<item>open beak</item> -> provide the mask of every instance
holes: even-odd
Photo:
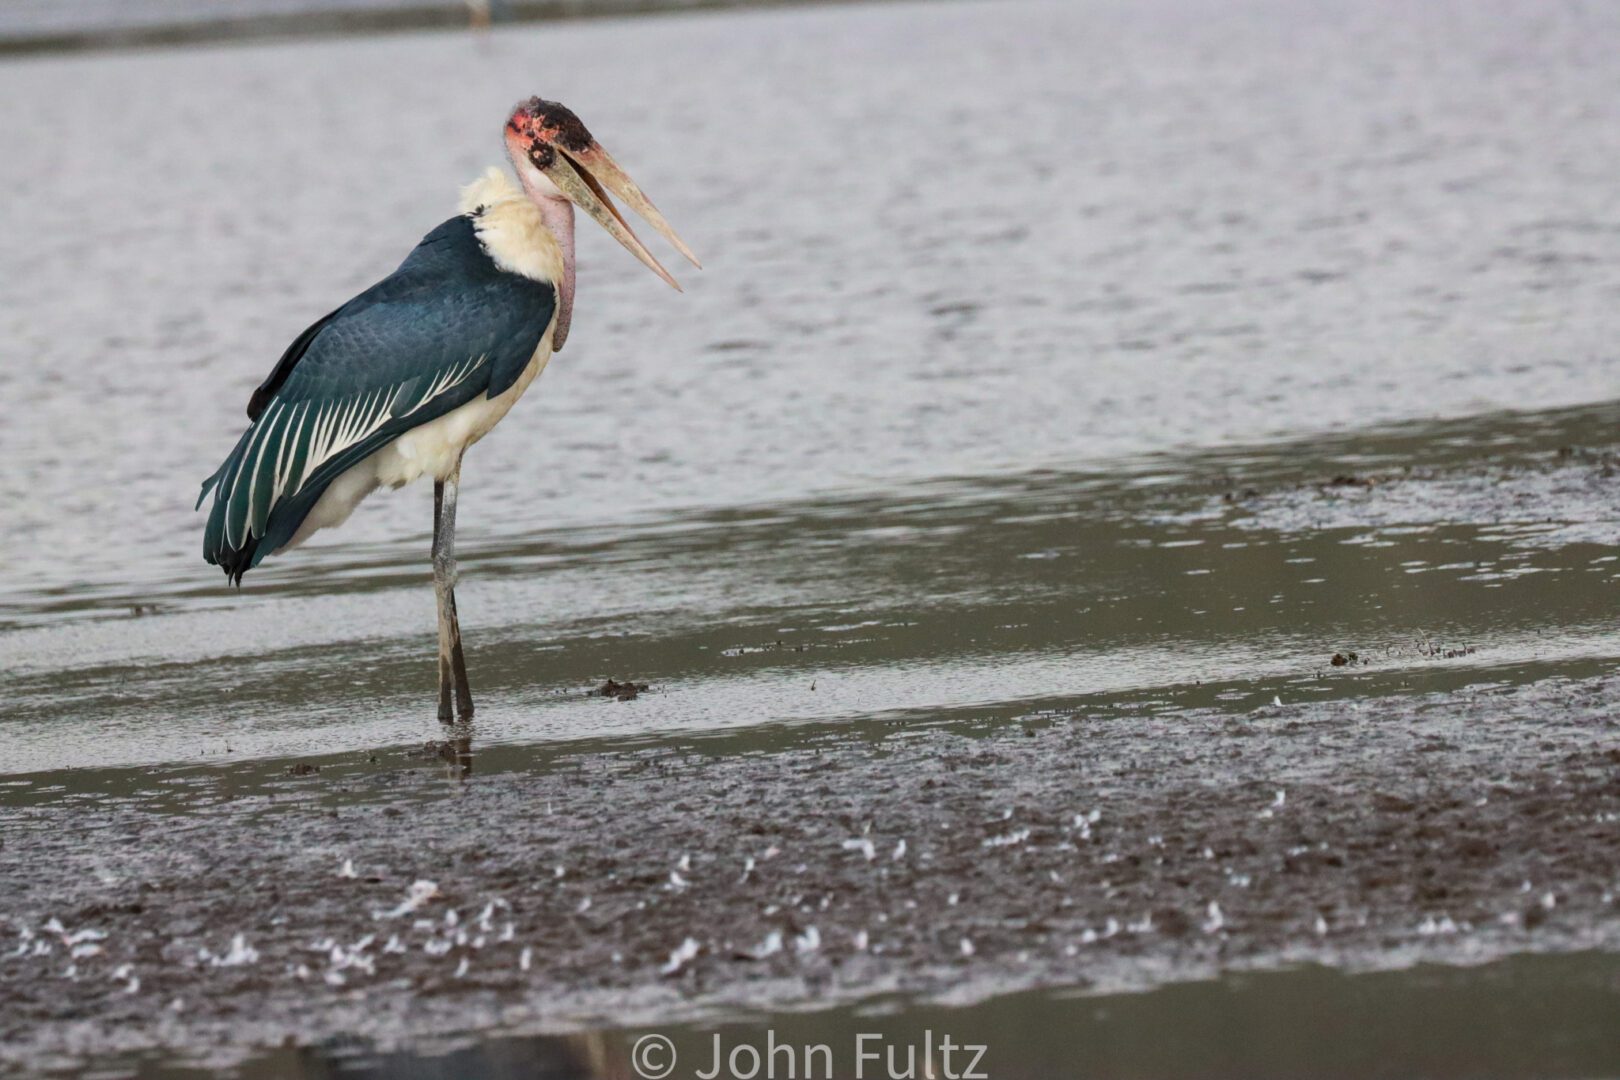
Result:
[[[609,192],[619,197],[663,236],[695,266],[701,268],[699,261],[637,185],[594,140],[579,151],[571,150],[559,144],[553,144],[557,152],[545,174],[569,200],[589,215],[644,264],[677,291],[681,291],[679,284],[642,243],[613,202]]]

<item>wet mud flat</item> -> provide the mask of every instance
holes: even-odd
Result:
[[[484,1075],[503,1054],[527,1069],[560,1053],[559,1077],[629,1075],[579,1062],[623,1059],[633,1033],[680,1024],[683,1060],[705,1049],[705,1027],[774,1009],[771,1023],[856,1028],[875,1010],[922,1035],[945,1006],[1046,1056],[991,1075],[1210,1076],[1201,1042],[1170,1067],[1076,1066],[1074,1026],[1140,1054],[1165,1045],[1159,1029],[1237,1031],[1227,1042],[1253,1056],[1223,1075],[1374,1075],[1385,1056],[1515,1043],[1519,1070],[1411,1065],[1401,1075],[1605,1076],[1620,1066],[1611,1017],[1620,1001],[1620,700],[1613,404],[1562,412],[1506,414],[1119,464],[1106,471],[919,485],[904,499],[874,495],[702,517],[642,537],[618,535],[605,568],[595,534],[471,564],[471,582],[519,582],[548,613],[474,645],[482,695],[474,727],[444,731],[431,718],[431,676],[416,638],[270,654],[260,681],[229,659],[154,667],[137,655],[14,681],[15,700],[63,745],[18,736],[12,774],[0,782],[0,1068],[169,1078],[184,1063],[239,1064],[244,1075],[323,1075],[345,1046],[422,1075]],[[1454,965],[1450,1036],[1411,1032],[1406,1015],[1435,1008],[1423,962]],[[190,617],[181,613],[78,627],[83,642]],[[1337,1043],[1315,1016],[1358,1015],[1371,1042]],[[1265,1033],[1310,1031],[1291,1059]],[[548,603],[573,583],[585,595],[574,615]],[[1273,988],[1246,999],[1222,989],[1233,976]],[[1555,1070],[1557,1046],[1592,1049]],[[1112,1035],[1102,1014],[1138,1019]]]
[[[943,730],[815,740],[769,755],[710,756],[661,748],[559,760],[548,771],[454,778],[405,758],[365,779],[373,794],[337,807],[256,796],[199,810],[182,820],[138,808],[32,809],[5,832],[0,1062],[21,1069],[154,1049],[211,1057],[343,1035],[397,1047],[433,1034],[478,1030],[569,1030],[609,1015],[618,1023],[676,1019],[716,1005],[787,1005],[900,991],[959,1000],[1043,985],[1118,990],[1311,960],[1356,970],[1435,960],[1477,962],[1512,953],[1620,947],[1620,680],[1592,677],[1369,699],[1273,705],[1245,714],[1199,708],[1147,715],[1078,714],[972,736]],[[439,797],[404,802],[401,789],[439,786]]]

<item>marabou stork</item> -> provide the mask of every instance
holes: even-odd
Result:
[[[578,206],[673,288],[680,286],[633,233],[607,192],[622,198],[696,266],[699,262],[640,189],[600,146],[573,112],[558,103],[532,98],[515,106],[505,126],[505,144],[519,184],[494,167],[463,190],[459,215],[432,229],[392,274],[313,324],[295,339],[247,404],[251,425],[216,472],[203,483],[197,506],[213,491],[203,555],[235,584],[267,555],[295,547],[317,530],[341,524],[364,497],[381,485],[397,488],[427,474],[434,479],[433,569],[439,622],[439,719],[470,718],[472,706],[453,591],[456,499],[463,454],[498,423],[566,341],[575,291],[574,206]]]

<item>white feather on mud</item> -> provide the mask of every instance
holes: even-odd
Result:
[[[325,950],[328,966],[322,977],[331,985],[342,985],[346,983],[349,971],[357,970],[369,975],[375,975],[375,958],[366,953],[375,940],[375,935],[365,934],[352,945],[346,947],[330,940],[324,943],[329,947]]]
[[[1449,936],[1459,933],[1459,926],[1448,914],[1442,913],[1438,920],[1432,915],[1427,915],[1417,928],[1417,932],[1423,936]]]
[[[875,844],[868,838],[855,838],[842,841],[842,849],[846,851],[859,851],[868,862],[876,859],[876,851]]]
[[[389,919],[398,918],[416,911],[424,905],[440,895],[437,884],[430,880],[422,879],[414,882],[408,887],[406,897],[398,906],[385,912],[373,912],[373,919]]]
[[[783,951],[783,934],[779,931],[770,931],[759,945],[749,951],[748,955],[755,960],[761,960],[777,954]]]
[[[211,956],[206,949],[200,951],[199,958],[204,959],[213,967],[234,967],[250,965],[256,963],[260,955],[258,950],[247,944],[244,933],[237,933],[231,940],[228,951],[222,956]]]
[[[676,949],[671,952],[668,960],[660,970],[660,974],[667,976],[678,973],[684,966],[697,956],[701,946],[693,937],[687,937]]]

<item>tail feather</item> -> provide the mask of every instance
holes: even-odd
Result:
[[[197,507],[212,493],[213,498],[204,535],[204,559],[221,567],[233,583],[239,585],[243,575],[291,540],[332,481],[420,420],[444,413],[457,402],[453,398],[434,402],[432,408],[394,422],[379,411],[387,402],[376,392],[362,398],[375,411],[370,433],[324,458],[314,453],[314,441],[331,434],[331,421],[324,421],[307,406],[272,402],[241,438],[215,474],[203,482]],[[357,424],[358,406],[344,414],[344,423]]]
[[[227,575],[231,575],[234,560],[225,542],[225,510],[231,495],[230,477],[235,475],[246,445],[253,433],[251,427],[241,438],[216,472],[203,482],[195,508],[199,508],[212,491],[214,498],[204,533],[204,558],[209,564],[220,565],[223,556]],[[239,581],[239,574],[232,579]]]
[[[330,480],[312,483],[289,498],[275,499],[278,470],[297,449],[298,436],[285,421],[285,412],[262,417],[248,429],[214,475],[203,482],[197,507],[212,493],[213,499],[204,533],[203,555],[207,563],[220,566],[232,583],[239,585],[244,574],[289,540]]]

